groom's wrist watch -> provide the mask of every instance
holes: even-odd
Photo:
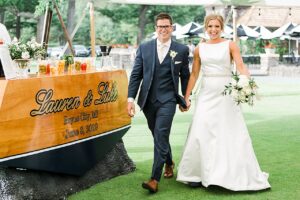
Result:
[[[129,103],[130,101],[130,103],[134,102],[134,98],[130,97],[129,97],[127,101]]]

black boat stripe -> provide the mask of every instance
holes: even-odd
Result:
[[[124,126],[120,128],[115,129],[107,132],[100,133],[100,134],[74,141],[67,143],[62,144],[60,145],[49,147],[46,148],[33,151],[21,154],[13,155],[14,156],[5,157],[0,159],[0,163],[6,161],[15,159],[20,158],[37,154],[53,150],[80,143],[94,139],[100,137],[105,136],[124,129],[131,127],[130,123],[129,125]]]

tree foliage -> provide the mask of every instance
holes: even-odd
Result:
[[[37,29],[33,28],[36,24],[36,19],[33,19],[32,13],[35,11],[35,6],[39,3],[35,0],[0,0],[0,5],[1,9],[0,11],[3,17],[3,21],[10,32],[15,36],[20,37],[22,34],[24,38],[28,39],[33,30],[34,31]],[[21,32],[23,28],[24,32]],[[29,33],[27,32],[29,29]]]
[[[95,1],[95,18],[96,40],[96,44],[114,44],[118,43],[127,44],[137,44],[137,36],[140,35],[145,39],[149,35],[154,32],[154,19],[157,14],[161,12],[165,12],[170,13],[173,17],[174,23],[185,24],[192,21],[202,23],[205,13],[204,8],[200,6],[147,6],[143,20],[141,20],[140,11],[142,5],[133,5],[111,4],[104,0],[100,3]],[[37,18],[45,13],[46,7],[49,5],[52,9],[52,0],[0,0],[0,21],[4,15],[3,23],[4,23],[8,29],[12,37],[16,36],[17,20],[17,13],[35,13],[35,17],[29,18],[21,15],[20,18],[19,24],[21,32],[21,40],[27,40],[36,34]],[[50,46],[56,46],[65,44],[62,28],[60,24],[55,10],[54,9],[50,31]],[[90,36],[90,26],[89,13],[87,12],[85,17],[73,40],[73,44],[83,44],[89,46]],[[76,10],[74,18],[76,24],[82,15],[88,1],[84,0],[76,0]],[[67,25],[68,0],[55,0],[58,5],[64,21]],[[142,32],[144,34],[138,34]],[[143,26],[139,23],[141,22]]]
[[[136,33],[132,37],[137,37],[139,31],[144,31],[146,36],[150,34],[154,31],[154,22],[155,16],[161,12],[166,12],[172,15],[174,23],[178,23],[183,25],[189,22],[193,21],[197,22],[202,23],[205,15],[205,9],[201,6],[149,6],[146,15],[146,22],[144,30],[131,30]],[[139,10],[142,5],[120,5],[110,4],[104,8],[98,9],[97,11],[106,16],[110,18],[115,24],[115,29],[123,31],[120,26],[122,23],[129,24],[134,26],[138,26]],[[135,41],[131,37],[130,41]],[[107,33],[110,34],[112,33]]]

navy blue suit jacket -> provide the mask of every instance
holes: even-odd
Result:
[[[128,89],[128,97],[136,98],[137,94],[139,90],[138,104],[142,110],[145,105],[152,82],[153,78],[153,73],[155,73],[156,49],[156,39],[149,41],[144,43],[139,46],[130,78]],[[182,94],[184,95],[186,91],[187,86],[190,73],[189,70],[189,63],[188,59],[189,51],[188,46],[172,41],[168,54],[171,50],[177,52],[176,56],[171,60],[171,69],[173,82],[176,94],[178,94],[178,90],[179,78],[180,76]]]

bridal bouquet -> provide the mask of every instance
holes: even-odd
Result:
[[[41,59],[45,56],[46,52],[45,49],[42,44],[36,42],[34,38],[33,38],[29,41],[27,43],[23,43],[14,38],[11,44],[9,45],[8,46],[11,58],[14,60],[17,59],[28,59],[32,58]]]
[[[244,103],[248,103],[248,105],[253,106],[254,102],[255,95],[257,99],[257,91],[258,87],[253,78],[251,79],[244,75],[239,75],[236,73],[232,72],[232,82],[227,85],[225,85],[225,90],[221,93],[224,95],[231,95],[234,100],[237,104]]]

